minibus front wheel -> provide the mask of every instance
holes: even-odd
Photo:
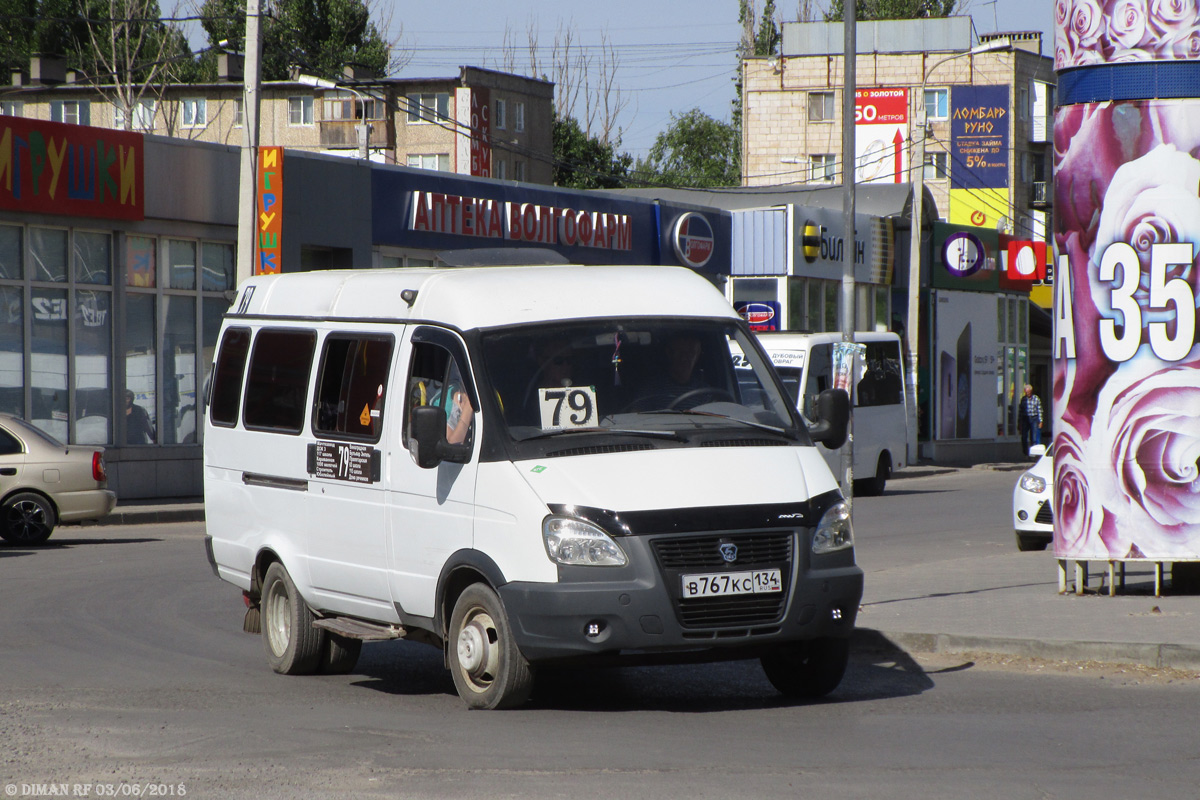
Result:
[[[267,569],[263,582],[261,608],[261,629],[268,662],[276,673],[292,675],[314,673],[319,665],[323,643],[320,629],[313,627],[314,615],[297,590],[285,567],[277,560]]]
[[[818,639],[782,646],[772,653],[761,657],[761,664],[768,679],[779,692],[788,697],[810,699],[820,698],[830,693],[840,684],[848,664],[849,650],[849,638],[842,637],[818,638]]]
[[[533,674],[528,662],[519,651],[501,601],[495,591],[483,583],[473,583],[465,589],[456,601],[451,615],[448,644],[450,669],[458,693],[470,708],[501,709],[519,706],[527,700],[532,690]]]

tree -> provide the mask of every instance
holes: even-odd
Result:
[[[305,72],[330,79],[340,79],[346,65],[359,66],[377,75],[387,75],[399,70],[401,64],[395,43],[385,41],[378,26],[372,20],[372,6],[363,0],[277,0],[262,21],[262,80],[288,80],[291,67],[298,66]],[[226,40],[228,49],[245,52],[246,0],[205,0],[201,9],[201,23],[212,46]]]
[[[740,134],[733,125],[715,119],[696,108],[681,115],[671,114],[672,120],[667,129],[658,135],[645,161],[640,161],[634,171],[634,177],[672,186],[703,187],[734,186],[740,184]]]
[[[580,189],[619,188],[626,184],[633,158],[626,153],[617,153],[620,142],[607,142],[586,133],[575,118],[561,116],[555,111],[553,125],[553,181],[556,186]]]
[[[855,11],[857,20],[878,20],[932,18],[947,17],[954,13],[958,0],[856,0]],[[844,10],[843,0],[832,0],[830,11],[825,14],[825,21],[842,21]]]
[[[743,32],[738,48],[738,70],[734,79],[736,96],[732,104],[732,124],[740,139],[742,127],[742,65],[745,59],[751,57],[765,57],[778,54],[781,37],[774,0],[766,0],[761,17],[757,16],[755,0],[740,0],[739,11],[739,21],[742,26]]]

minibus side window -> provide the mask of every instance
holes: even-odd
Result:
[[[864,361],[865,373],[857,388],[857,402],[859,406],[898,405],[902,403],[903,381],[899,348],[897,342],[867,342]]]
[[[308,381],[315,347],[316,335],[312,330],[261,330],[255,339],[247,376],[244,406],[244,424],[246,428],[296,434],[300,433],[303,428],[306,406]]]
[[[240,404],[242,380],[250,341],[250,331],[246,328],[228,328],[223,337],[214,373],[210,405],[211,420],[215,425],[228,426],[236,425]]]
[[[340,436],[374,442],[379,441],[384,417],[383,410],[394,339],[389,336],[375,336],[334,333],[325,339],[315,401],[314,430],[319,434]]]
[[[413,407],[425,405],[434,405],[443,408],[447,415],[447,441],[452,444],[470,444],[474,430],[473,411],[462,376],[463,370],[449,351],[438,345],[426,342],[414,342],[408,383],[409,391],[407,406],[405,410],[405,444],[406,448],[410,436],[408,432]]]

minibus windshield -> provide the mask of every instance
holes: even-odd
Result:
[[[495,392],[508,435],[517,443],[578,436],[635,436],[671,447],[713,438],[707,434],[726,435],[810,444],[791,402],[780,391],[768,365],[738,323],[725,320],[637,319],[602,319],[511,327],[482,333],[481,342],[487,380]]]

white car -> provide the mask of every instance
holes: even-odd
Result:
[[[1013,498],[1013,521],[1018,549],[1022,551],[1044,550],[1051,541],[1053,532],[1053,462],[1052,447],[1048,448],[1039,445],[1031,448],[1031,455],[1043,451],[1034,466],[1022,474],[1014,487]]]

